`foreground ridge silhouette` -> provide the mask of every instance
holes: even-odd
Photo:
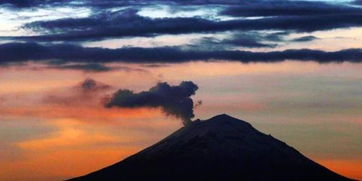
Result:
[[[70,181],[263,181],[267,180],[284,181],[349,181],[353,180],[345,177],[333,172],[304,156],[293,148],[269,135],[264,134],[255,129],[247,122],[223,114],[204,121],[197,120],[185,127],[178,130],[169,136],[154,145],[143,150],[115,164],[84,176],[76,178],[70,179]]]

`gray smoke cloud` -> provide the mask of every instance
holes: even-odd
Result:
[[[134,93],[133,91],[125,89],[121,89],[114,93],[112,97],[108,100],[105,106],[109,108],[113,107],[130,108],[148,107],[151,108],[161,108],[165,114],[174,116],[181,119],[185,126],[191,123],[191,118],[195,117],[193,109],[195,105],[191,97],[198,90],[198,86],[194,83],[190,81],[183,81],[178,85],[172,86],[165,82],[159,83],[147,91],[143,91],[138,93]],[[200,105],[199,101],[196,105]]]
[[[56,105],[62,105],[66,106],[75,105],[99,105],[101,99],[109,93],[114,90],[112,86],[95,80],[90,78],[88,78],[80,82],[74,86],[64,89],[51,91],[43,95],[43,102],[47,104]]]

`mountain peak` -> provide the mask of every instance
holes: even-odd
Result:
[[[94,181],[109,180],[142,181],[146,180],[169,181],[198,181],[202,180],[217,181],[225,180],[232,181],[237,181],[241,180],[248,181],[278,180],[317,180],[340,181],[350,181],[350,179],[343,177],[310,160],[293,148],[271,136],[263,134],[254,128],[248,123],[225,114],[221,114],[204,121],[195,121],[191,124],[178,130],[169,136],[159,142],[124,160],[111,166],[79,178],[71,179],[76,181],[89,180]]]
[[[233,117],[226,114],[221,114],[211,118],[207,120],[198,120],[176,132],[173,135],[177,136],[181,134],[188,138],[197,136],[198,137],[206,137],[210,135],[217,135],[223,137],[234,136],[241,136],[257,134],[261,134],[259,131],[252,127],[252,125],[247,122]]]
[[[211,123],[218,124],[233,124],[235,126],[243,126],[247,127],[252,128],[251,124],[250,124],[247,122],[233,117],[226,114],[222,114],[215,116],[209,119],[204,121],[205,122],[211,124]]]
[[[237,119],[233,117],[228,115],[229,114],[222,113],[224,114],[220,114],[215,116],[209,119],[217,119],[221,120],[228,119]]]

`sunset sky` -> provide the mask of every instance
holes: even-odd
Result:
[[[167,101],[170,95],[158,89],[159,82],[165,82],[175,91],[186,90],[182,81],[191,81],[199,88],[193,90],[194,118],[207,119],[218,114],[225,113],[249,122],[256,128],[285,142],[324,166],[345,176],[362,180],[362,1],[334,0],[325,1],[263,0],[161,0],[155,1],[133,0],[0,0],[0,181],[20,181],[27,180],[42,181],[63,180],[91,172],[119,161],[153,144],[183,126],[180,114],[184,113],[186,107],[174,107],[168,111],[164,105],[173,106],[170,102],[155,101],[146,103],[133,102],[140,95],[157,90]],[[119,101],[112,106],[108,106],[112,100]],[[189,95],[179,98],[190,100]]]

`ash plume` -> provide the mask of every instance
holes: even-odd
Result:
[[[106,102],[105,106],[109,108],[113,107],[130,108],[138,108],[142,107],[157,108],[161,108],[163,112],[167,115],[176,116],[174,117],[180,118],[185,126],[189,124],[194,116],[193,107],[194,109],[194,103],[191,97],[197,91],[198,87],[196,84],[190,81],[183,81],[178,85],[172,86],[165,82],[159,83],[147,91],[143,91],[138,93],[134,93],[133,91],[126,89],[121,89],[114,93],[110,99]]]

